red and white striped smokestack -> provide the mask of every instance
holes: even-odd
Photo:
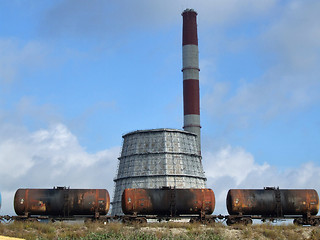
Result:
[[[198,149],[201,154],[200,116],[199,83],[199,56],[198,47],[197,24],[197,13],[192,9],[187,9],[182,13],[183,19],[183,61],[183,66],[182,70],[183,74],[183,87],[184,109],[184,130],[197,134],[198,145]]]

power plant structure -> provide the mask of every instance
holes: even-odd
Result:
[[[115,187],[112,205],[112,211],[111,215],[123,215],[121,204],[121,199],[123,191],[127,188],[159,188],[164,187],[187,188],[206,188],[206,181],[201,160],[200,127],[199,74],[199,61],[197,27],[197,13],[192,9],[187,9],[182,13],[183,19],[183,35],[182,39],[183,57],[183,68],[182,66],[183,77],[184,130],[161,128],[162,129],[140,130],[131,132],[123,135],[123,142],[121,154],[119,158],[118,171],[114,179]]]

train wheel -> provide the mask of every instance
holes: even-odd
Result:
[[[127,224],[131,223],[131,220],[129,218],[125,217],[124,216],[121,220],[121,221],[123,224]]]
[[[253,222],[251,218],[245,218],[243,219],[242,219],[241,223],[245,225],[252,225]]]
[[[195,223],[199,222],[199,219],[194,217],[192,217],[191,219],[190,217],[189,223]]]
[[[206,219],[206,224],[212,224],[216,222],[214,218],[210,218]]]
[[[144,224],[147,223],[147,219],[144,217],[139,217],[135,219],[135,222],[140,224]]]
[[[316,218],[311,218],[313,219],[309,219],[308,223],[312,226],[319,226],[320,224],[320,220]]]
[[[319,226],[320,224],[320,219],[315,219],[313,227],[314,226]]]
[[[237,222],[233,219],[227,219],[226,222],[227,225],[230,226],[231,226]]]
[[[303,225],[303,219],[301,218],[296,218],[296,220],[295,218],[293,222],[295,225],[299,225],[299,226]]]

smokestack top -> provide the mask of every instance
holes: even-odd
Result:
[[[197,28],[197,12],[196,12],[192,9],[187,9],[182,12],[183,19],[183,46],[189,44],[198,45]]]
[[[186,13],[195,13],[197,16],[197,12],[193,9],[190,9],[188,8],[184,10],[182,14],[182,16]]]

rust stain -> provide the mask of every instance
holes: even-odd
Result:
[[[317,192],[312,189],[289,189],[269,188],[264,189],[230,189],[227,196],[227,208],[230,215],[253,215],[274,216],[278,217],[286,215],[316,215],[319,210],[319,198]]]
[[[18,189],[15,195],[14,202],[14,207],[17,215],[41,215],[62,216],[85,215],[105,215],[108,213],[110,205],[110,199],[108,191],[105,189],[74,189],[59,188],[55,189]]]
[[[202,212],[210,214],[214,211],[215,203],[215,199],[213,191],[210,189],[181,189],[165,188],[163,189],[125,189],[122,196],[122,209],[125,214],[130,214],[175,216],[182,214],[198,214]]]

